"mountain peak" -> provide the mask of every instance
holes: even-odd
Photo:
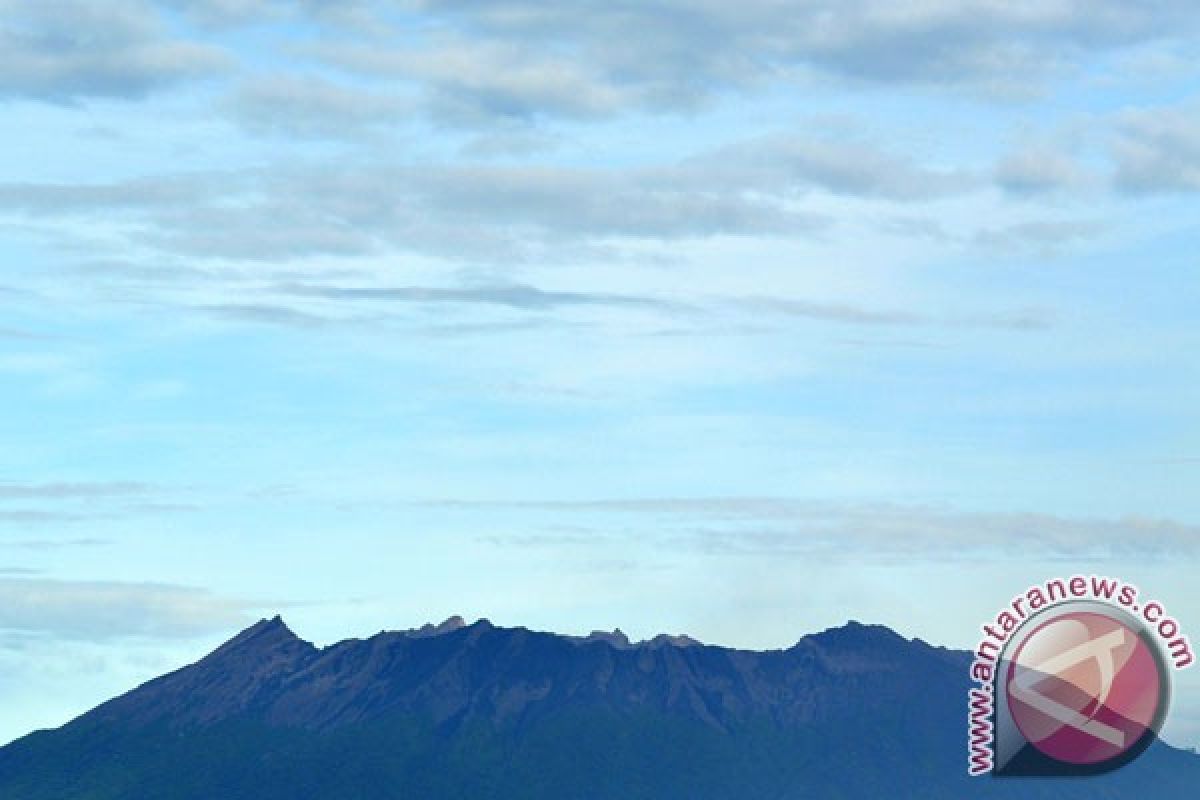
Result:
[[[610,632],[599,630],[593,631],[583,638],[583,642],[605,642],[617,649],[629,649],[632,645],[626,634],[619,628],[615,628]]]
[[[292,638],[298,638],[291,630],[280,615],[276,614],[274,617],[261,619],[253,625],[243,631],[231,641],[246,640],[257,638],[287,639]]]
[[[832,627],[818,633],[805,636],[798,644],[811,643],[827,648],[843,650],[867,650],[876,651],[891,650],[898,646],[909,645],[910,641],[886,626],[878,624],[864,624],[856,620],[851,620],[842,626]]]
[[[279,614],[269,619],[264,618],[242,631],[213,651],[208,658],[212,658],[216,656],[249,649],[258,650],[272,650],[282,646],[298,644],[311,648],[312,646],[298,637],[287,625]]]
[[[659,647],[668,646],[680,648],[703,646],[703,643],[696,639],[685,634],[672,635],[663,633],[665,634],[658,634],[646,643],[649,647]]]
[[[409,631],[408,635],[413,638],[422,638],[442,635],[448,633],[467,627],[467,624],[462,616],[458,615],[453,615],[436,626],[431,623],[427,623],[420,628]]]

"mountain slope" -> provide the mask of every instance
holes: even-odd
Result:
[[[35,733],[0,750],[0,797],[15,800],[241,800],[390,800],[394,798],[590,798],[827,798],[912,797],[1117,798],[1189,793],[1200,779],[1200,758],[1159,744],[1131,766],[1105,777],[1071,781],[968,780],[965,775],[965,656],[857,623],[804,638],[786,651],[742,652],[665,637],[634,645],[618,632],[579,638],[460,621],[314,648],[275,618],[249,628],[205,658],[103,705],[58,730]]]

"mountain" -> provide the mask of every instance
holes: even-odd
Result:
[[[574,638],[453,618],[442,624],[317,647],[300,639],[277,617],[253,625],[197,663],[149,682],[55,730],[37,732],[0,749],[0,798],[7,800],[480,800],[706,800],[812,798],[1130,798],[1191,796],[1200,781],[1200,757],[1158,743],[1131,765],[1109,775],[1069,780],[967,779],[965,747],[967,655],[904,638],[885,628],[854,623],[806,637],[787,650],[752,652],[705,645],[686,637],[661,636],[635,644],[619,631]]]

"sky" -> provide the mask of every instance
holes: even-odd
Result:
[[[1011,596],[1049,577],[1089,572],[1128,579],[1162,602],[1200,644],[1200,235],[1200,15],[1184,0],[805,0],[560,0],[127,0],[121,3],[0,0],[0,709],[0,742],[64,722],[107,698],[193,660],[256,619],[280,612],[298,634],[321,645],[459,615],[569,634],[619,627],[635,639],[677,631],[731,647],[778,648],[850,618],[889,625],[904,635],[966,649]],[[1200,669],[1179,675],[1167,739],[1200,746]]]

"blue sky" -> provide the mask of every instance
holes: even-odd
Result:
[[[1032,582],[1075,571],[1120,575],[1160,598],[1192,632],[1200,631],[1200,424],[1197,227],[1200,186],[1200,24],[1189,3],[1062,0],[641,2],[132,0],[120,4],[0,2],[0,626],[0,740],[64,721],[109,696],[193,659],[255,618],[280,612],[300,634],[319,643],[461,615],[572,633],[619,626],[635,637],[682,631],[719,644],[774,648],[850,618],[886,623],[907,635],[965,648],[1002,602]],[[1182,676],[1169,737],[1200,744],[1200,678]]]

